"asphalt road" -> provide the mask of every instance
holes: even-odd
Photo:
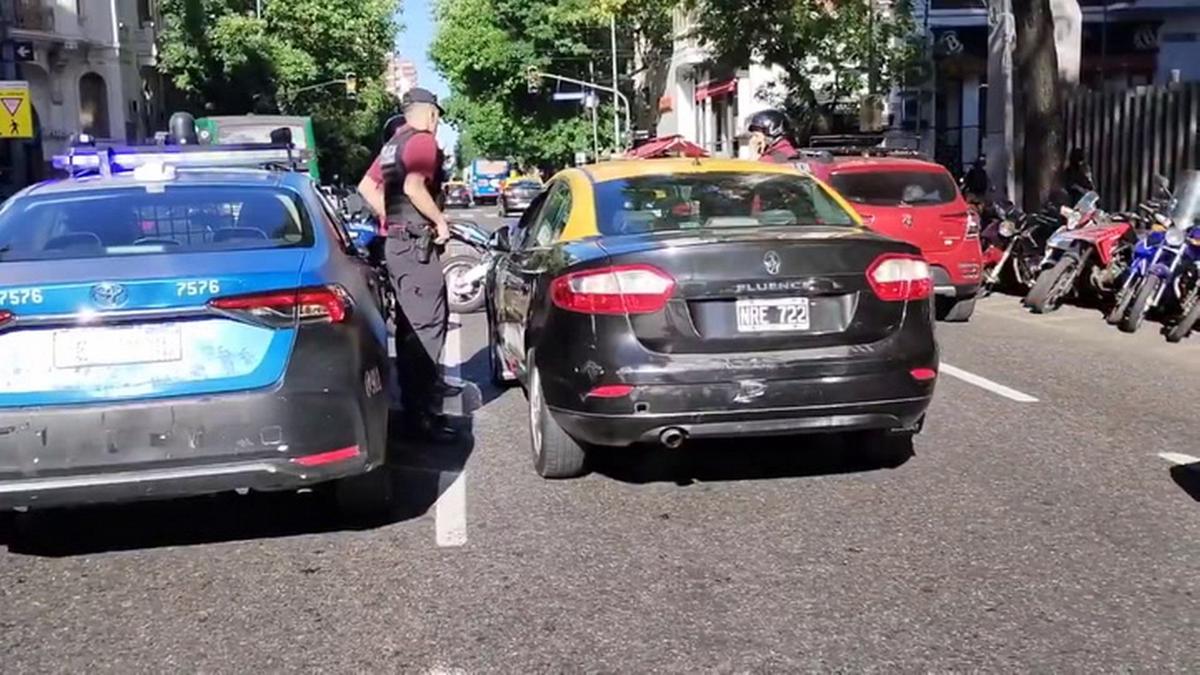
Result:
[[[544,482],[531,469],[524,394],[478,384],[458,403],[472,438],[454,449],[407,448],[398,477],[408,496],[396,523],[372,530],[347,531],[315,494],[227,496],[13,519],[0,532],[0,666],[4,672],[324,671],[339,672],[738,672],[822,670],[1163,671],[1196,669],[1200,550],[1200,465],[1197,435],[1200,338],[1169,346],[1149,327],[1132,337],[1107,328],[1096,311],[1070,308],[1045,318],[1024,314],[1011,297],[983,301],[970,325],[938,325],[944,364],[935,402],[912,458],[896,469],[849,465],[837,439],[801,438],[688,446],[683,451],[613,455],[586,479]],[[470,380],[486,383],[482,316],[468,316],[452,337],[446,360]]]

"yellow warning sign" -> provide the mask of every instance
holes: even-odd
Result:
[[[21,139],[31,139],[34,135],[32,107],[28,82],[22,81],[0,81],[0,138]]]

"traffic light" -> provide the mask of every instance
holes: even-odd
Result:
[[[357,96],[358,90],[356,74],[351,72],[346,74],[345,79],[345,88],[347,96],[354,99]]]
[[[537,93],[540,89],[541,77],[539,72],[537,66],[531,65],[526,68],[526,74],[528,93],[533,94]]]

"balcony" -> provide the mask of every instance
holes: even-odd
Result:
[[[15,0],[14,17],[14,29],[44,32],[53,32],[55,26],[53,5],[45,0]]]

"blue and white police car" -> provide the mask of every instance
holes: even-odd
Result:
[[[379,277],[363,258],[338,214],[307,175],[290,146],[157,146],[132,148],[78,148],[54,161],[74,176],[26,188],[0,207],[0,509],[70,505],[193,495],[239,489],[290,490],[328,483],[339,505],[356,517],[382,515],[393,498],[386,468],[389,362],[386,324],[379,306]]]

